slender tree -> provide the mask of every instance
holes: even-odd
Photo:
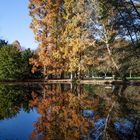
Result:
[[[102,1],[92,0],[93,12],[91,19],[90,27],[93,32],[93,37],[96,41],[98,46],[98,42],[100,47],[103,46],[102,48],[106,48],[105,54],[106,54],[105,56],[102,53],[102,57],[107,57],[108,58],[112,61],[112,65],[117,73],[119,73],[119,67],[114,58],[113,57],[112,49],[112,44],[114,41],[116,37],[118,32],[113,28],[112,21],[115,13],[114,12],[111,4],[108,3],[106,6],[105,2],[107,1]]]
[[[55,52],[57,52],[58,44],[59,44],[58,42],[60,41],[58,35],[59,37],[59,24],[58,26],[59,20],[59,15],[61,7],[61,0],[54,1],[52,0],[38,1],[34,0],[30,0],[29,6],[30,12],[31,17],[32,15],[32,20],[31,27],[35,34],[35,37],[36,39],[39,43],[39,48],[37,52],[37,59],[31,59],[30,61],[36,66],[40,66],[40,65],[44,67],[44,75],[50,74],[51,73],[55,73],[54,69],[55,70],[56,70],[58,66],[58,64],[55,60],[54,55],[55,57]]]

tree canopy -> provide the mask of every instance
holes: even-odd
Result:
[[[43,67],[43,72],[45,76],[52,74],[56,75],[58,74],[62,74],[65,72],[72,72],[76,73],[77,77],[80,78],[80,75],[86,71],[90,67],[97,67],[99,70],[103,65],[113,73],[121,77],[125,76],[125,67],[124,63],[126,62],[127,54],[133,55],[133,57],[129,57],[131,63],[129,63],[129,67],[136,69],[133,64],[133,60],[138,59],[132,51],[133,46],[133,52],[137,52],[139,55],[139,48],[140,24],[139,8],[138,6],[140,3],[137,1],[125,1],[121,0],[117,1],[113,0],[80,0],[82,1],[74,0],[59,0],[55,1],[51,0],[45,0],[41,1],[35,0],[29,0],[29,7],[30,15],[32,18],[31,28],[35,34],[35,38],[39,43],[39,47],[36,52],[35,57],[30,59],[30,63],[34,65],[33,69],[35,72],[38,67]],[[120,58],[117,52],[118,48],[124,48],[122,53],[119,51],[120,55],[125,55],[123,61],[120,61]],[[124,53],[126,47],[127,49],[127,53]],[[138,61],[138,66],[135,67],[140,66],[140,62]]]
[[[13,46],[13,44],[11,45],[6,42],[3,39],[0,44],[1,45],[0,50],[0,80],[21,80],[34,78],[38,78],[38,76],[42,76],[38,73],[36,74],[32,74],[31,69],[32,69],[32,65],[29,64],[29,57],[30,59],[33,55],[33,52],[29,49],[21,50],[21,48]]]

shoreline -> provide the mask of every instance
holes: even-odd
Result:
[[[91,84],[108,85],[108,84],[111,85],[109,84],[116,85],[114,84],[119,85],[124,85],[122,84],[130,85],[139,85],[140,87],[140,80],[129,80],[125,81],[121,80],[85,80],[73,81],[70,79],[54,79],[48,80],[38,79],[34,79],[32,80],[2,80],[1,79],[0,84],[59,84],[57,83],[64,84],[72,84],[70,83],[77,84]]]

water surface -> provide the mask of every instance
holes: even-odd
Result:
[[[115,85],[111,86],[83,85],[73,85],[52,84],[48,85],[30,85],[26,86],[16,85],[0,85],[0,140],[139,140],[140,138],[140,87],[138,86]]]

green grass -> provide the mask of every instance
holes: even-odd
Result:
[[[130,77],[132,78],[128,77],[126,78],[129,80],[140,80],[140,77]]]

